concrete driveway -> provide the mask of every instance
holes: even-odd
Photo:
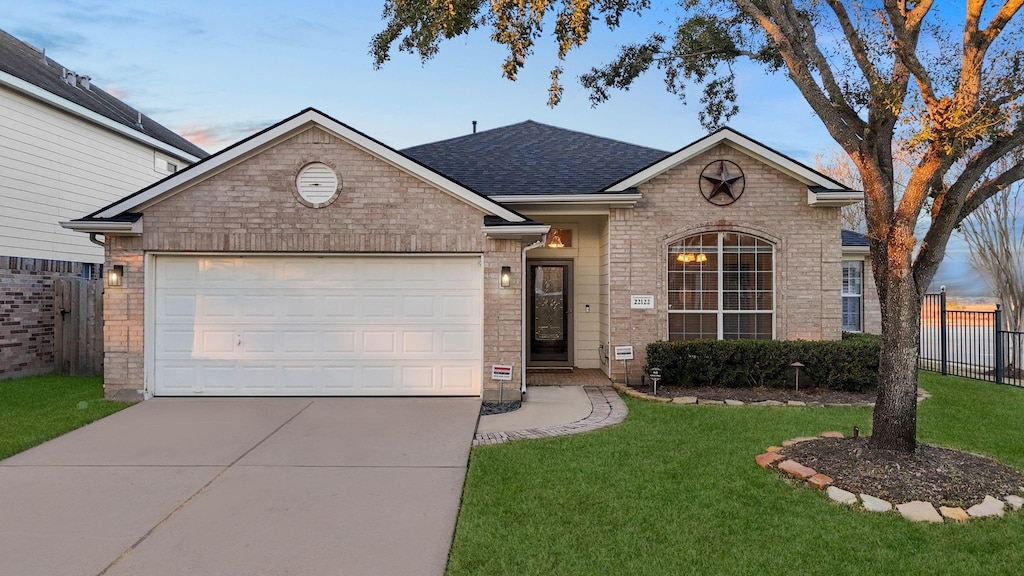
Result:
[[[479,412],[479,399],[460,398],[172,399],[149,400],[0,463],[0,574],[49,575],[274,575],[443,574],[453,533],[471,444]]]

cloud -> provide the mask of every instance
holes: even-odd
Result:
[[[121,87],[114,85],[108,85],[101,88],[105,91],[112,96],[118,99],[123,101],[129,96],[129,92]]]
[[[193,123],[173,128],[179,134],[194,144],[210,152],[215,152],[273,124],[273,121],[260,121],[258,122],[241,122],[209,125],[201,123]]]

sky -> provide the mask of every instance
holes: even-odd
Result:
[[[557,60],[551,38],[542,39],[515,83],[502,78],[500,67],[506,51],[491,42],[486,30],[446,42],[435,58],[423,64],[418,56],[395,52],[383,67],[375,71],[369,49],[370,38],[382,28],[382,0],[202,1],[0,0],[0,28],[46,51],[47,55],[75,72],[91,76],[93,82],[211,153],[310,105],[398,149],[467,134],[474,119],[481,131],[528,119],[669,151],[678,149],[707,134],[698,122],[699,94],[692,95],[687,106],[665,90],[662,78],[655,73],[641,79],[627,92],[614,93],[611,100],[594,108],[575,77],[613,57],[619,45],[642,40],[652,31],[674,22],[672,1],[654,0],[654,8],[641,16],[629,15],[615,32],[596,24],[587,45],[571,53],[563,65],[563,103],[553,109],[547,106],[548,73]],[[747,64],[737,68],[740,113],[729,122],[729,126],[812,167],[815,153],[835,144],[795,88],[781,75],[771,76]],[[935,283],[964,296],[985,295],[988,289],[969,268],[965,244],[954,241]]]

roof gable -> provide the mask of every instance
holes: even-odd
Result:
[[[605,188],[603,192],[622,192],[636,187],[720,144],[725,144],[784,173],[805,184],[823,189],[849,191],[848,187],[736,131],[729,128],[722,128],[641,169]]]
[[[5,85],[20,92],[47,99],[50,103],[72,113],[102,124],[126,135],[162,147],[169,147],[163,150],[190,162],[208,156],[205,151],[174,132],[134,109],[90,82],[84,84],[77,77],[72,85],[63,78],[68,69],[34,48],[0,29],[0,85]]]
[[[666,156],[668,152],[527,120],[519,123],[404,149],[403,153],[495,199],[510,196],[576,195],[596,193],[620,179]]]
[[[79,221],[113,219],[128,213],[139,211],[217,174],[297,134],[315,126],[451,195],[479,208],[486,214],[499,217],[508,222],[524,222],[526,218],[382,143],[312,108],[308,108],[158,182],[92,213]]]

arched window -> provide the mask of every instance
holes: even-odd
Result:
[[[668,340],[715,339],[772,339],[774,335],[774,250],[770,243],[749,235],[732,232],[710,232],[684,238],[668,246]]]

